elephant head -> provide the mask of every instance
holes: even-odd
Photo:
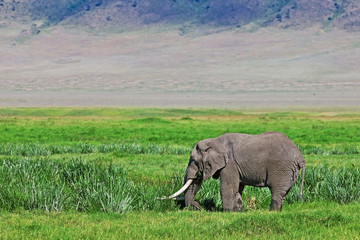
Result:
[[[190,158],[186,171],[184,181],[184,185],[179,191],[172,195],[167,198],[175,198],[181,194],[181,193],[185,192],[185,206],[192,206],[198,209],[198,204],[194,201],[194,197],[197,191],[200,189],[202,181],[207,179],[211,177],[218,178],[221,170],[225,167],[228,161],[228,154],[224,147],[220,142],[215,139],[207,139],[201,141],[197,143],[192,152]]]

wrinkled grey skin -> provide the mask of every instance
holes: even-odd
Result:
[[[302,188],[305,166],[305,161],[301,153],[294,143],[284,134],[276,132],[266,132],[259,135],[252,135],[236,133],[228,133],[213,139],[206,139],[198,142],[192,151],[184,180],[194,179],[194,181],[185,192],[185,205],[199,210],[199,205],[194,199],[195,194],[201,185],[202,181],[212,177],[216,179],[220,177],[220,188],[222,204],[224,211],[242,211],[242,192],[245,186],[248,185],[259,187],[269,187],[272,197],[270,210],[277,210],[281,211],[284,199],[291,187],[297,179],[300,167],[302,170],[302,181],[299,199],[302,195]]]

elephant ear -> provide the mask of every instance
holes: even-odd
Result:
[[[225,167],[228,161],[228,156],[225,148],[221,143],[214,139],[208,139],[198,143],[198,146],[202,153],[203,157],[203,180],[205,180],[209,178],[214,175],[217,171]]]

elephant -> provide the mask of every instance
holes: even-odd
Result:
[[[165,198],[170,199],[178,198],[179,195],[185,192],[185,205],[200,210],[198,202],[194,201],[194,196],[200,188],[203,181],[212,177],[216,179],[220,178],[220,189],[223,211],[242,211],[242,193],[246,185],[258,187],[268,187],[271,192],[271,198],[270,211],[276,210],[281,212],[284,199],[290,189],[297,179],[301,167],[302,170],[302,177],[300,188],[299,200],[302,199],[305,169],[305,161],[300,151],[292,141],[285,135],[279,132],[265,132],[258,135],[254,135],[238,133],[228,133],[215,138],[207,139],[199,141],[193,148],[185,174],[184,181],[184,186],[178,191],[172,195]]]

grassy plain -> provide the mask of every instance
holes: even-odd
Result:
[[[158,238],[183,239],[189,237],[206,237],[211,239],[260,238],[291,238],[314,239],[327,237],[333,238],[359,239],[360,181],[360,113],[302,112],[242,112],[230,110],[200,109],[150,109],[84,108],[2,108],[0,112],[0,238],[9,239],[37,238],[72,239],[87,238],[91,239],[106,238],[149,239]],[[247,187],[244,193],[245,209],[244,213],[222,213],[218,181],[208,180],[197,197],[204,210],[211,211],[193,212],[180,210],[173,202],[158,202],[155,197],[169,194],[181,186],[183,173],[192,147],[200,139],[215,137],[227,132],[239,132],[255,134],[270,130],[283,132],[295,142],[304,154],[307,168],[303,202],[297,202],[298,182],[289,193],[282,213],[268,213],[270,195],[267,189],[262,189]]]
[[[359,204],[340,205],[332,203],[308,203],[303,205],[286,206],[282,213],[273,213],[266,210],[254,210],[241,213],[199,212],[180,211],[162,212],[133,212],[121,215],[100,213],[75,213],[71,212],[61,213],[27,212],[0,213],[1,226],[0,238],[11,239],[190,239],[198,238],[217,239],[237,239],[241,238],[252,239],[359,239],[359,225],[360,209]]]

